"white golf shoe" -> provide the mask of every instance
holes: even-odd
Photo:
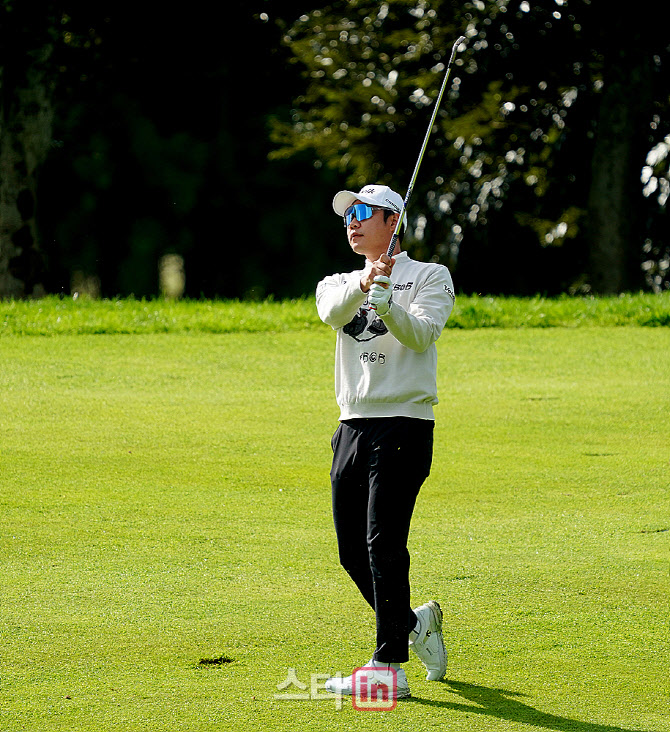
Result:
[[[373,698],[380,693],[386,692],[391,698],[398,699],[407,698],[411,695],[405,672],[401,667],[395,671],[387,666],[371,661],[366,666],[356,669],[352,675],[347,677],[331,677],[325,683],[325,689],[332,693],[351,696],[369,696]]]
[[[418,630],[416,630],[416,637],[412,640],[413,632],[410,636],[409,647],[415,652],[426,668],[427,672],[426,680],[431,681],[443,679],[447,666],[447,652],[444,644],[442,630],[442,612],[438,603],[434,601],[429,602],[415,609],[414,612],[418,619]]]

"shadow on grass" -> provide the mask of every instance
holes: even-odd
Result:
[[[551,714],[540,711],[519,700],[525,694],[501,689],[495,689],[446,679],[442,684],[452,693],[472,703],[467,704],[456,701],[440,701],[423,699],[413,696],[406,701],[477,715],[483,715],[542,728],[567,732],[642,732],[637,730],[602,724],[585,722]]]

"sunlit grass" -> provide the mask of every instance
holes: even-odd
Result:
[[[440,362],[434,470],[419,496],[411,537],[413,601],[436,598],[443,607],[450,662],[446,683],[427,683],[416,658],[406,665],[413,697],[388,713],[360,712],[330,700],[288,701],[274,698],[291,667],[309,688],[313,674],[346,673],[370,659],[375,621],[338,565],[329,504],[330,437],[337,421],[332,382],[333,333],[327,327],[303,332],[35,337],[6,336],[0,343],[0,532],[3,560],[0,728],[4,730],[123,732],[250,730],[412,730],[624,732],[668,730],[665,697],[670,465],[670,330],[662,328],[450,329],[438,343]]]
[[[40,300],[0,302],[0,335],[127,334],[174,333],[222,333],[299,331],[324,327],[317,317],[313,298],[279,301],[268,300],[256,302],[218,301],[138,300],[131,299],[101,300],[48,297]],[[581,297],[531,298],[459,296],[448,324],[449,328],[501,328],[611,326],[635,325],[642,326],[670,326],[670,291],[662,294],[643,294],[596,298]]]

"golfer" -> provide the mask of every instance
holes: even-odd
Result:
[[[340,562],[376,614],[376,646],[371,660],[363,667],[369,684],[386,684],[398,698],[410,696],[406,675],[400,665],[408,660],[411,647],[426,667],[428,680],[440,680],[446,671],[447,657],[442,635],[442,612],[437,602],[430,601],[412,611],[410,603],[408,532],[417,495],[430,470],[432,458],[437,357],[436,344],[454,305],[453,279],[445,266],[414,261],[402,249],[400,235],[391,259],[387,252],[404,204],[402,197],[385,185],[365,185],[359,192],[339,191],[333,199],[333,209],[343,218],[351,250],[365,258],[363,269],[326,277],[317,285],[316,300],[319,317],[336,331],[335,386],[341,421],[332,439],[333,457],[331,476],[333,514]],[[326,689],[339,694],[353,694],[354,676],[332,677],[326,683]]]

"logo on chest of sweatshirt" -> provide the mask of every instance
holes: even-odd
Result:
[[[360,343],[370,341],[377,337],[384,335],[388,332],[388,328],[381,319],[377,317],[374,311],[368,310],[365,306],[360,308],[352,320],[342,329],[344,333]]]
[[[399,284],[401,283],[398,283],[394,284],[393,289],[395,291],[407,291],[411,289],[413,285],[413,281],[408,281],[410,282]]]

